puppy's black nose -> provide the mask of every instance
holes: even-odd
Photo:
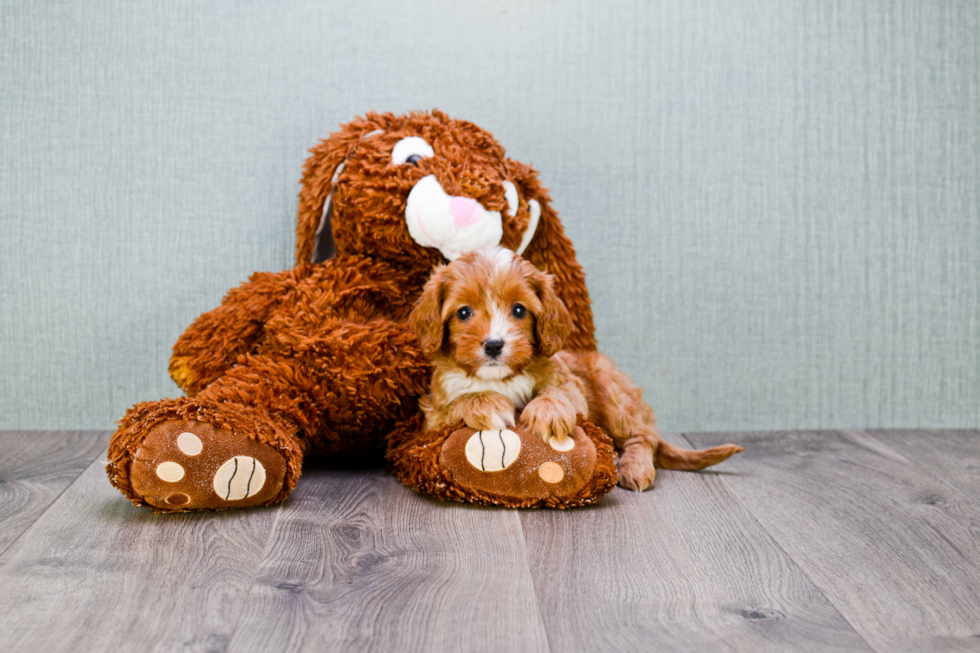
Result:
[[[502,352],[504,345],[504,340],[488,340],[483,343],[485,353],[492,358],[497,358]]]

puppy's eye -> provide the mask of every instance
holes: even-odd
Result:
[[[464,306],[457,311],[456,314],[457,319],[461,321],[465,321],[469,319],[472,315],[472,310],[468,307]]]
[[[391,162],[395,165],[400,165],[406,163],[417,165],[421,159],[433,157],[434,152],[431,146],[421,137],[413,136],[400,140],[394,147],[391,154]]]
[[[515,318],[522,319],[525,317],[527,312],[525,307],[519,303],[512,306],[512,314]]]

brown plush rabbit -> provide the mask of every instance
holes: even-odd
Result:
[[[423,433],[417,400],[427,388],[432,370],[406,320],[434,266],[480,247],[499,244],[515,251],[556,278],[556,287],[575,323],[566,345],[579,350],[594,350],[593,322],[583,272],[533,169],[508,158],[491,134],[472,124],[436,111],[399,116],[371,113],[352,122],[313,149],[304,169],[298,215],[296,267],[277,273],[258,273],[227,295],[219,307],[200,316],[175,343],[170,374],[188,396],[138,404],[128,411],[111,441],[107,470],[111,482],[136,504],[164,511],[232,508],[275,503],[287,497],[298,481],[304,456],[367,456],[385,451],[397,476],[409,486],[448,498],[501,505],[580,505],[594,501],[616,483],[611,444],[599,429],[584,421],[582,457],[558,459],[578,482],[516,496],[479,489],[490,471],[465,469],[466,459],[458,447],[443,446],[453,432]]]

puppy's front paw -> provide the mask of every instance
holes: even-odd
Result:
[[[509,400],[502,397],[485,397],[471,404],[467,413],[464,417],[464,422],[468,427],[478,431],[487,430],[502,430],[515,425],[515,413],[513,405]]]
[[[554,396],[540,396],[527,404],[521,414],[520,421],[525,427],[544,441],[549,442],[552,438],[559,443],[563,443],[570,435],[576,423],[576,413],[571,403]]]
[[[502,430],[515,425],[515,418],[512,411],[510,414],[493,412],[484,414],[475,414],[467,416],[464,420],[466,426],[477,431],[488,430]]]

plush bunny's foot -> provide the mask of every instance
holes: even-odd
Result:
[[[281,455],[270,446],[203,422],[174,420],[161,423],[152,428],[133,457],[130,474],[133,490],[149,505],[162,510],[195,510],[255,506],[272,502],[281,492],[287,466]]]
[[[563,440],[546,442],[519,424],[510,428],[478,431],[470,428],[451,429],[414,433],[410,424],[395,433],[388,455],[396,474],[406,485],[441,498],[483,505],[530,508],[544,507],[563,508],[592,504],[614,487],[617,480],[612,443],[599,428],[585,420],[579,420],[570,437]]]
[[[272,504],[285,499],[299,478],[303,455],[301,444],[288,424],[254,407],[214,402],[199,397],[182,398],[138,404],[129,410],[110,441],[107,471],[111,482],[136,505],[153,507],[158,512],[222,509]]]
[[[454,481],[474,494],[514,501],[557,499],[575,495],[591,478],[596,466],[596,448],[580,426],[573,429],[572,435],[560,442],[554,441],[546,443],[537,436],[520,427],[513,429],[475,431],[466,427],[455,432],[443,443],[440,459],[443,467]]]

